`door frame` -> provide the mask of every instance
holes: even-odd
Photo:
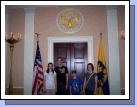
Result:
[[[94,59],[93,44],[93,36],[72,36],[70,37],[48,37],[48,62],[54,62],[54,43],[76,43],[87,42],[87,47],[88,45],[87,50],[87,55],[88,63],[93,63],[94,66]]]

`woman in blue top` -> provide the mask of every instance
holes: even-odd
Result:
[[[82,94],[82,84],[83,84],[82,80],[78,77],[77,78],[77,73],[74,69],[72,72],[72,79],[70,79],[69,84],[70,91],[70,95],[78,95]]]

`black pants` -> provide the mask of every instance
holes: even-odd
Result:
[[[57,85],[57,90],[56,95],[66,95],[66,85],[62,83]]]
[[[91,91],[87,89],[85,89],[85,95],[94,95],[94,91]]]

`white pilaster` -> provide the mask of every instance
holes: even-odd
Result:
[[[122,94],[120,92],[120,64],[119,59],[120,61],[119,56],[119,49],[118,34],[118,28],[117,13],[117,6],[112,6],[108,5],[110,6],[106,6],[107,14],[107,19],[108,35],[108,42],[109,58],[109,69],[108,67],[109,73],[109,82],[110,94],[113,95],[118,95]]]
[[[31,94],[32,90],[32,87],[33,73],[34,62],[33,57],[34,51],[33,53],[34,41],[34,16],[35,8],[24,8],[25,12],[25,28],[24,43],[24,95],[31,95],[32,93]]]
[[[8,73],[9,71],[9,50],[8,52],[9,48],[9,45],[6,41],[5,43],[5,76],[7,71]],[[8,36],[8,18],[9,10],[7,9],[5,9],[5,32]],[[6,88],[7,83],[6,85],[6,83],[7,79],[5,79],[5,90]]]

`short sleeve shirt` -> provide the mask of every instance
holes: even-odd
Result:
[[[88,84],[86,85],[86,89],[91,90],[89,91],[94,91],[95,87],[95,78],[97,75],[97,73],[94,73],[91,77],[89,81],[88,80],[88,78],[89,78],[91,74],[90,75],[88,71],[85,75],[86,79],[86,81],[88,81]]]
[[[66,84],[66,74],[68,74],[68,68],[64,66],[60,67],[58,67],[58,66],[54,68],[54,70],[57,74],[57,83],[60,83],[58,82]]]
[[[55,89],[55,85],[54,78],[56,76],[56,72],[52,73],[54,72],[48,72],[50,73],[44,72],[44,74],[46,77],[46,89]]]
[[[77,77],[78,78],[74,79],[72,78],[69,82],[69,86],[71,86],[72,95],[80,95],[81,88],[80,87],[83,83],[83,81],[81,79]]]

